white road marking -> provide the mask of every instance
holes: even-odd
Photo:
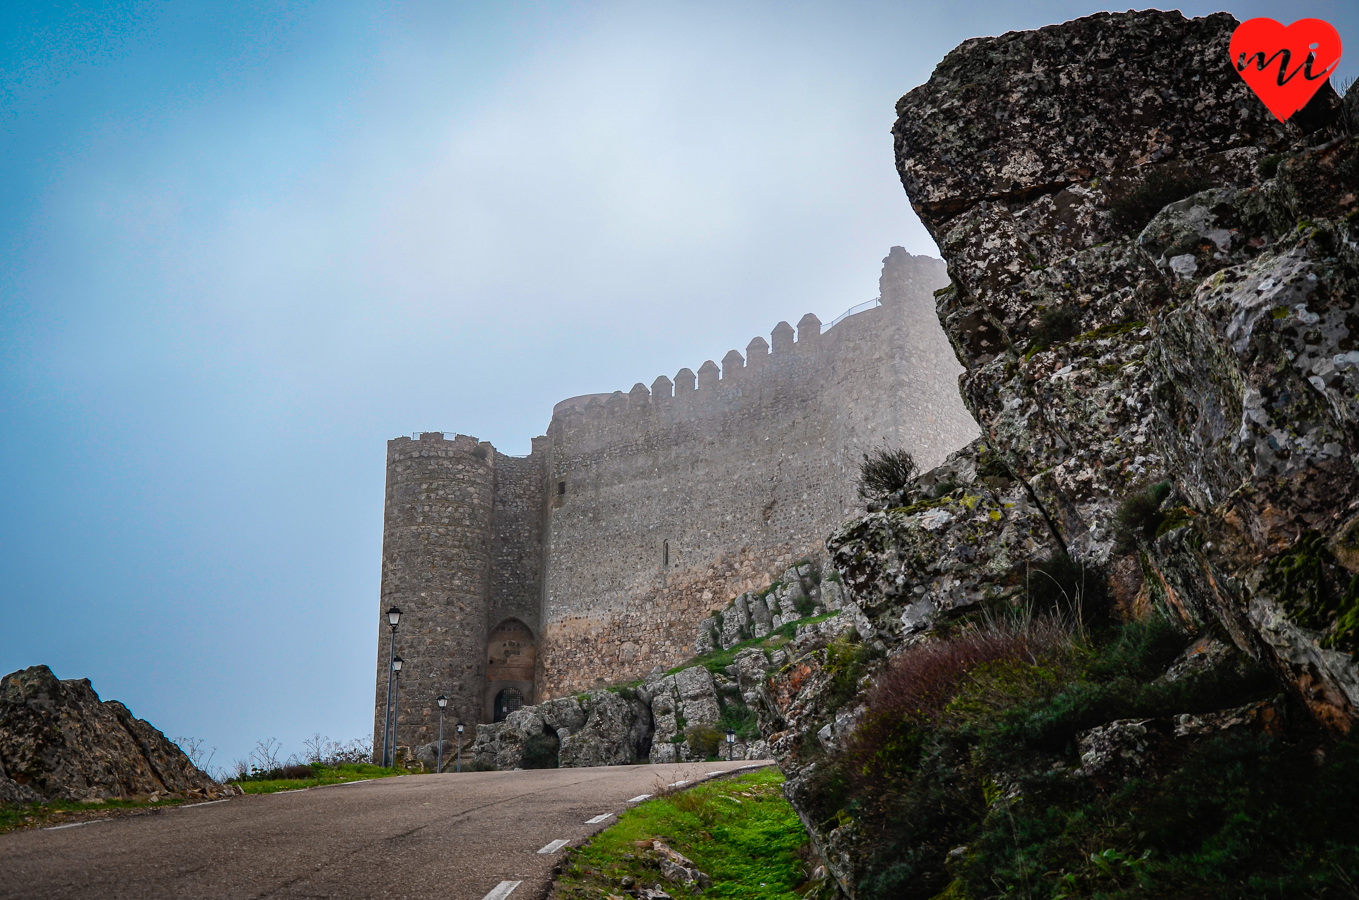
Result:
[[[667,786],[673,788],[683,786],[690,782],[686,780],[682,780],[670,784]]]
[[[200,803],[186,804],[180,806],[177,808],[187,809],[220,803],[229,802],[229,798]]]
[[[540,849],[537,853],[542,854],[547,854],[554,853],[569,843],[568,839],[556,839]]]
[[[613,813],[604,813],[587,820],[585,824],[599,824],[614,815]]]
[[[362,779],[353,781],[335,783],[324,785],[318,785],[315,787],[321,787],[344,786],[355,784],[364,783],[374,780],[375,779]]]
[[[293,789],[271,792],[274,795],[305,791],[310,789],[308,788],[302,788],[300,789]]]
[[[86,825],[99,824],[103,823],[107,819],[97,819],[87,821],[47,827],[42,830],[56,830],[74,827],[78,827]]]
[[[649,794],[643,794],[626,801],[629,803],[639,803],[646,800],[652,796]]]
[[[502,881],[485,896],[482,900],[503,900],[509,896],[521,883],[521,881]]]

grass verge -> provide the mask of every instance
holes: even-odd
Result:
[[[564,856],[552,896],[556,900],[594,900],[611,895],[624,896],[628,887],[658,885],[673,896],[686,895],[687,889],[662,877],[658,862],[635,843],[657,839],[687,857],[712,880],[712,886],[701,894],[706,898],[760,898],[764,900],[798,900],[808,880],[808,840],[799,818],[780,792],[784,776],[772,766],[749,774],[707,782],[690,789],[658,797],[623,813],[618,823]]]
[[[58,800],[38,804],[16,805],[0,805],[0,834],[22,829],[51,827],[111,817],[132,811],[145,810],[152,811],[178,805],[185,801],[171,798],[156,802],[128,800],[111,800],[93,803]]]
[[[249,779],[231,782],[249,794],[263,794],[378,778],[409,774],[406,770],[393,767],[382,767],[370,764],[342,764],[337,766],[317,765],[310,766],[315,774],[309,778],[254,780]]]

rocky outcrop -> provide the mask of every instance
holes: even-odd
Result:
[[[593,692],[587,699],[589,713],[583,727],[560,739],[560,765],[564,767],[581,767],[631,764],[648,757],[652,741],[652,710],[634,693],[630,696],[606,690]]]
[[[561,698],[511,712],[503,722],[476,726],[476,736],[464,750],[472,762],[483,768],[512,769],[542,762],[526,762],[526,749],[532,740],[547,740],[555,746],[555,763],[563,768],[677,762],[727,754],[725,746],[714,748],[694,738],[694,728],[707,729],[707,744],[717,738],[724,708],[742,702],[742,687],[752,699],[751,688],[769,673],[775,662],[760,649],[747,649],[727,671],[727,675],[714,675],[700,664],[669,674],[659,671],[634,688],[601,689],[577,697]],[[736,759],[767,759],[770,750],[763,740],[741,741],[729,750]],[[421,749],[428,770],[433,770],[436,744]],[[445,771],[450,764],[452,745],[445,752]]]
[[[788,623],[829,611],[839,611],[845,601],[838,574],[833,570],[823,573],[823,566],[815,560],[804,560],[786,570],[781,577],[762,590],[745,592],[735,597],[727,607],[699,623],[695,642],[697,654],[709,653],[719,648],[725,650],[745,641],[764,637]]]
[[[1275,121],[1226,62],[1234,18],[1149,11],[1093,16],[1049,28],[967,41],[946,56],[927,83],[901,98],[894,132],[898,170],[913,206],[944,254],[954,284],[938,294],[938,314],[965,370],[959,389],[984,435],[895,497],[834,533],[826,543],[866,642],[891,655],[964,614],[1021,603],[1033,570],[1064,560],[1124,617],[1159,607],[1190,635],[1218,633],[1240,654],[1268,666],[1320,726],[1341,733],[1353,727],[1359,698],[1359,421],[1359,141],[1339,129],[1341,103],[1328,85],[1286,126]],[[854,722],[854,708],[825,653],[797,656],[761,690],[761,722],[789,779],[787,789],[842,888],[854,892],[852,827],[826,831],[799,802],[817,756]],[[1090,730],[1081,738],[1086,767],[1103,778],[1135,772],[1148,741],[1164,740],[1141,721],[1117,721]],[[1184,732],[1275,720],[1258,704],[1183,722]]]
[[[137,718],[118,701],[101,701],[88,679],[59,681],[45,665],[12,673],[0,680],[0,802],[17,803],[56,799],[86,801],[192,792],[213,793],[221,787],[192,763],[182,750],[146,721]]]

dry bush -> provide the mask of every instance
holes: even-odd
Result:
[[[936,725],[973,671],[990,664],[1009,661],[1031,663],[1074,644],[1072,628],[1062,620],[1048,617],[1011,623],[992,622],[910,648],[895,656],[878,677],[867,698],[867,711],[845,748],[850,779],[864,788],[893,779],[910,770],[917,760],[925,728]]]
[[[860,466],[860,476],[857,488],[860,498],[867,500],[881,500],[904,489],[914,478],[918,472],[918,466],[909,451],[902,449],[893,449],[885,445],[869,453],[864,453]]]

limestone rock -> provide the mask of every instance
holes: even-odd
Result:
[[[650,712],[637,701],[629,701],[615,692],[605,690],[591,693],[588,698],[589,715],[583,727],[561,739],[559,758],[561,767],[578,767],[632,764],[649,753]]]
[[[751,617],[746,600],[747,595],[743,594],[737,597],[730,606],[723,611],[722,620],[723,624],[720,639],[720,644],[723,649],[727,649],[744,640],[750,636]]]
[[[704,666],[693,666],[661,680],[654,685],[651,709],[654,721],[654,731],[649,757],[652,764],[675,760],[675,754],[687,759],[687,748],[675,750],[677,739],[682,737],[685,728],[701,724],[714,725],[719,720],[721,711],[715,683],[711,673]]]
[[[762,682],[770,666],[769,660],[764,650],[757,648],[749,648],[737,654],[730,669],[734,670],[733,674],[739,687],[740,692],[743,696],[751,691]]]
[[[33,790],[12,780],[2,772],[0,772],[0,806],[11,804],[15,805],[36,803],[41,802],[43,798]]]
[[[695,654],[700,655],[707,654],[717,649],[718,641],[717,620],[710,616],[699,623],[695,644]]]
[[[1077,741],[1081,764],[1078,775],[1103,779],[1129,778],[1141,773],[1145,767],[1150,735],[1146,720],[1119,720],[1077,734]]]
[[[4,802],[30,802],[34,794],[42,798],[86,801],[195,790],[216,792],[220,788],[210,777],[196,768],[182,750],[146,721],[137,718],[119,701],[101,701],[88,679],[59,681],[47,667],[40,665],[6,675],[0,682],[0,793]]]
[[[1266,734],[1277,734],[1282,728],[1285,705],[1280,696],[1236,708],[1200,715],[1182,714],[1175,717],[1174,732],[1177,738],[1211,735],[1227,730],[1244,729]]]
[[[764,760],[772,758],[768,742],[764,740],[756,740],[751,742],[746,746],[743,758],[747,760]]]
[[[876,647],[902,649],[960,614],[1021,599],[1026,570],[1062,552],[1109,577],[1109,589],[1125,610],[1164,612],[1194,635],[1214,634],[1230,653],[1205,645],[1173,666],[1167,680],[1245,656],[1280,674],[1320,725],[1343,733],[1359,718],[1359,621],[1349,589],[1359,566],[1359,272],[1359,140],[1337,127],[1338,100],[1328,86],[1287,125],[1278,123],[1223,60],[1237,21],[1221,13],[1198,19],[1155,10],[1090,16],[1050,28],[968,40],[947,55],[927,82],[900,99],[894,135],[898,171],[914,208],[946,257],[953,284],[936,295],[939,319],[965,369],[959,390],[984,435],[893,497],[831,534],[826,547],[844,585],[840,616]],[[835,739],[835,713],[822,703],[829,679],[819,661],[794,642],[789,660],[762,691],[760,726],[789,779],[784,790],[799,810],[818,747]],[[1082,773],[1111,782],[1137,773],[1171,728],[1167,721],[1125,720],[1081,733]],[[857,837],[852,823],[827,832],[811,826],[813,844],[842,888],[853,896]],[[1164,480],[1172,498],[1148,533],[1120,534],[1120,503]],[[1186,737],[1218,727],[1265,727],[1265,706],[1176,720]],[[831,607],[831,581],[822,578],[822,598]]]

